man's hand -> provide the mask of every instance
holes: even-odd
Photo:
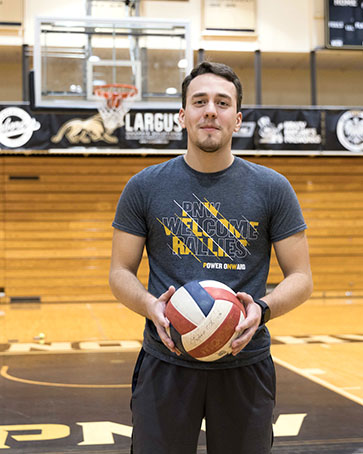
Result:
[[[174,343],[167,333],[167,329],[170,324],[168,320],[165,316],[165,311],[166,305],[169,300],[175,291],[175,287],[171,286],[170,285],[169,289],[158,298],[148,304],[148,317],[154,324],[156,328],[160,338],[164,345],[171,351],[175,353],[180,354],[176,348]]]
[[[232,349],[232,354],[235,356],[250,342],[252,338],[259,326],[261,318],[261,310],[260,306],[255,303],[253,299],[249,294],[242,292],[238,292],[237,295],[238,298],[245,307],[246,311],[246,318],[242,322],[238,324],[235,330],[240,335],[231,343]]]

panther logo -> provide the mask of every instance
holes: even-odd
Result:
[[[88,144],[92,142],[104,141],[110,144],[118,144],[118,138],[112,134],[118,125],[111,129],[105,127],[102,118],[100,114],[97,114],[87,119],[82,119],[76,118],[68,121],[62,125],[57,134],[50,138],[53,143],[60,143],[64,136],[71,144]]]

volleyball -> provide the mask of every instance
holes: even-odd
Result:
[[[246,317],[245,309],[233,290],[223,283],[212,280],[206,280],[200,281],[196,280],[187,283],[175,292],[167,303],[165,314],[170,323],[168,331],[170,336],[178,350],[183,354],[201,361],[215,361],[232,352],[231,343],[238,335],[235,331],[236,325]]]

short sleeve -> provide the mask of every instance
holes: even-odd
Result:
[[[114,219],[112,225],[114,228],[139,236],[146,236],[147,233],[147,229],[143,206],[144,204],[141,190],[140,189],[138,174],[129,180],[121,194],[118,202]]]
[[[294,190],[288,180],[282,175],[278,174],[278,177],[275,178],[271,186],[270,193],[270,205],[271,209],[270,216],[270,238],[272,242],[279,241],[303,230],[307,228],[298,199]]]

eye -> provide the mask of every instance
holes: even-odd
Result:
[[[222,107],[229,107],[230,103],[227,101],[222,100],[217,103]]]

